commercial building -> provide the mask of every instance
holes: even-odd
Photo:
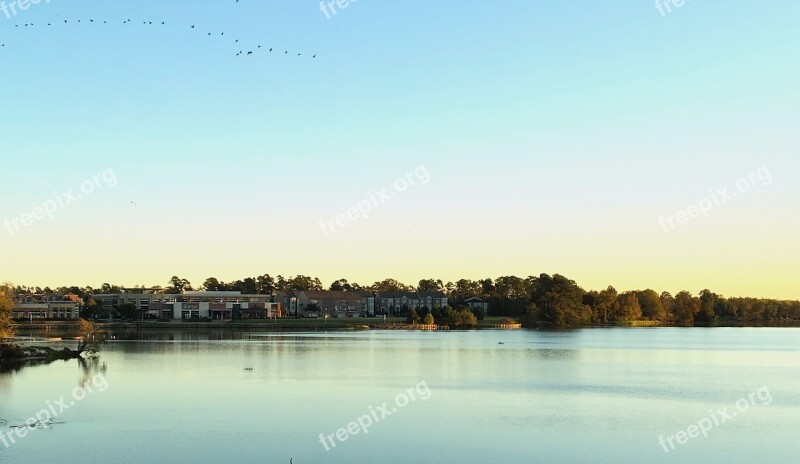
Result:
[[[111,310],[125,304],[131,304],[135,306],[139,318],[144,319],[191,320],[206,319],[220,320],[253,319],[266,319],[283,316],[280,303],[272,303],[270,295],[243,294],[235,291],[187,291],[180,294],[144,293],[93,294],[92,298],[106,310]]]
[[[67,301],[46,301],[44,302],[38,302],[16,303],[12,311],[12,318],[22,320],[45,319],[78,319],[80,316],[80,309],[81,305],[79,302]]]

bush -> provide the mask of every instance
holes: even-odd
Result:
[[[463,309],[456,312],[455,319],[455,325],[458,327],[475,327],[477,324],[477,317],[469,309]]]
[[[481,321],[485,319],[486,315],[485,311],[479,308],[474,308],[470,311],[474,314],[478,321]]]
[[[25,353],[20,347],[16,345],[6,344],[0,344],[0,360],[21,359],[25,357]]]

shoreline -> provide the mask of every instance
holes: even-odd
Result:
[[[166,322],[145,321],[131,322],[96,322],[98,328],[106,330],[251,330],[278,331],[316,331],[320,330],[341,331],[384,330],[438,331],[445,330],[538,330],[534,328],[525,329],[518,326],[508,327],[504,326],[502,317],[491,317],[478,322],[477,326],[466,328],[418,324],[412,325],[399,318],[387,321],[361,318],[336,320],[310,319],[285,319],[250,321]],[[781,323],[729,324],[721,324],[712,327],[704,326],[685,327],[669,323],[658,323],[646,321],[640,321],[627,325],[616,324],[600,325],[592,325],[580,328],[588,329],[629,328],[633,329],[652,328],[765,328],[800,328],[800,321],[788,321]],[[18,333],[31,332],[65,332],[78,330],[79,321],[43,321],[33,323],[27,322],[15,324]],[[553,331],[559,329],[541,328],[539,330]],[[563,330],[575,330],[579,328]]]

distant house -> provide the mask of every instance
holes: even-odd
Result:
[[[419,309],[419,299],[415,292],[380,292],[376,294],[376,304],[379,315],[398,315],[405,310],[415,309]]]
[[[433,291],[431,292],[417,292],[420,302],[420,307],[427,307],[428,309],[432,309],[437,307],[442,308],[448,305],[448,300],[447,295],[440,291]]]
[[[418,311],[423,308],[433,309],[436,308],[442,308],[448,305],[448,298],[443,292],[435,291],[433,292],[380,292],[376,294],[376,302],[378,314],[387,315],[401,315],[405,311],[413,309]]]
[[[298,315],[304,317],[319,317],[325,315],[335,317],[358,317],[375,315],[375,297],[368,292],[356,291],[322,291],[308,290],[296,292],[297,306]]]
[[[466,306],[473,310],[478,310],[482,311],[484,315],[488,314],[489,305],[488,301],[482,299],[477,297],[471,297],[462,301]]]

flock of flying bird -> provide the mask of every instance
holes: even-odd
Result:
[[[80,19],[71,21],[64,19],[59,19],[55,22],[37,23],[28,23],[14,24],[13,28],[53,27],[59,24],[114,24],[114,22],[110,22],[106,20],[98,21],[92,19],[82,22]],[[290,54],[290,50],[279,50],[273,47],[266,48],[259,44],[253,48],[241,48],[234,56],[251,56],[260,51],[269,54],[274,53],[286,55]],[[141,24],[148,26],[153,25],[166,25],[166,21],[141,21]],[[207,32],[207,37],[225,37],[225,31],[220,32]],[[128,19],[120,21],[115,22],[127,25],[139,22]],[[197,25],[192,24],[186,28],[191,31],[198,31]],[[238,47],[239,39],[237,38],[232,42]],[[6,43],[0,43],[0,48],[6,47]],[[317,54],[310,55],[312,59],[316,59]],[[301,57],[303,53],[296,53],[296,56]],[[240,1],[236,0],[236,4]]]

